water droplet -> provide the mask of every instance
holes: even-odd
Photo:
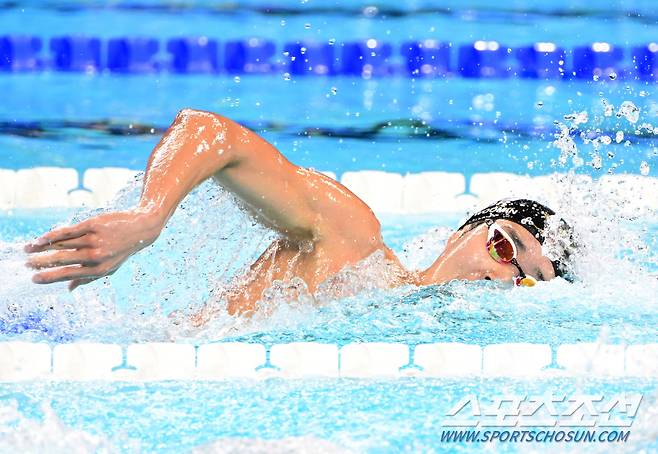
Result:
[[[609,74],[610,81],[611,80],[615,80],[617,78],[617,74],[613,72]]]
[[[597,154],[598,155],[593,156],[591,164],[594,169],[599,170],[602,168],[602,160],[601,156]]]
[[[630,101],[624,101],[621,105],[616,115],[619,118],[623,117],[627,119],[632,124],[636,123],[639,119],[640,109],[636,106]]]
[[[334,45],[336,41],[336,39],[332,38],[328,40],[328,44],[330,45]]]
[[[308,30],[309,29],[311,28],[311,24],[309,23],[305,23],[304,28]]]
[[[235,76],[233,80],[234,80],[235,83],[240,83],[241,80],[239,76]]]
[[[290,73],[286,72],[284,73],[283,74],[283,79],[287,81],[291,80],[291,76]]]
[[[620,143],[623,141],[624,137],[624,132],[620,130],[619,132],[618,130],[615,136],[615,139],[616,143]]]
[[[331,93],[332,95],[336,95],[337,93],[337,88],[332,86],[331,89]]]
[[[286,22],[283,18],[280,22],[280,24],[282,27],[286,25]]]
[[[646,176],[648,176],[650,170],[650,166],[649,165],[646,161],[642,161],[640,165],[640,171],[641,175]]]
[[[375,6],[368,6],[364,8],[363,12],[364,16],[369,17],[374,17],[378,12],[378,8]]]
[[[544,106],[544,102],[543,101],[539,101],[536,103],[536,107],[538,108],[542,108]]]
[[[596,74],[593,75],[593,80],[596,81],[600,80],[599,79],[599,76]]]

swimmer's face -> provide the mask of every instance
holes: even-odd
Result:
[[[453,233],[439,259],[436,277],[442,281],[454,279],[479,280],[498,280],[509,282],[520,273],[512,263],[499,263],[492,258],[486,248],[488,229],[486,223],[475,226],[467,226]],[[513,222],[505,220],[498,220],[497,224],[507,232],[516,245],[518,262],[522,270],[539,281],[553,279],[555,276],[551,260],[542,255],[542,247],[538,240],[523,227]]]

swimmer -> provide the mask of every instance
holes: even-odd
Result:
[[[150,156],[145,173],[143,190],[138,205],[130,210],[104,213],[74,225],[51,230],[24,247],[27,253],[47,253],[30,256],[27,265],[38,271],[32,281],[39,284],[69,281],[69,290],[114,273],[129,257],[154,242],[183,198],[204,180],[211,178],[238,197],[246,208],[261,222],[280,233],[280,239],[274,241],[252,266],[248,278],[228,293],[226,310],[231,314],[252,315],[263,292],[276,280],[292,276],[301,278],[312,293],[326,280],[346,266],[355,264],[380,249],[392,271],[389,287],[410,284],[421,286],[456,280],[498,280],[525,286],[552,279],[562,273],[562,265],[541,254],[547,219],[556,213],[537,202],[525,199],[500,201],[476,213],[452,234],[440,256],[425,270],[406,270],[392,251],[383,242],[380,224],[370,207],[340,183],[318,172],[293,165],[274,147],[254,132],[227,118],[213,113],[185,108],[179,113]],[[206,308],[194,316],[194,324],[201,325],[212,317],[212,311]]]

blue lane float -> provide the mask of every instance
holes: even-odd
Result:
[[[565,69],[566,53],[564,49],[557,46],[553,43],[543,42],[529,46],[517,48],[515,54],[519,64],[517,72],[518,76],[524,78],[530,78],[551,79],[563,77],[565,73]]]
[[[233,74],[257,74],[270,73],[274,68],[274,64],[272,60],[276,53],[276,47],[274,42],[256,38],[252,38],[247,40],[233,41],[227,42],[225,46],[224,65],[227,72]]]
[[[287,63],[288,72],[292,75],[333,75],[337,74],[336,65],[335,49],[334,45],[327,43],[300,42],[290,43],[285,45],[283,54]]]
[[[126,73],[151,73],[156,72],[160,69],[160,65],[156,58],[159,50],[159,44],[156,39],[148,38],[119,38],[115,39],[110,39],[108,43],[108,54],[107,67],[111,72]]]
[[[193,38],[180,38],[168,40],[167,50],[171,55],[171,71],[179,73],[217,73],[220,69],[218,51],[218,44],[216,40],[209,39],[206,37],[197,37]]]
[[[9,71],[29,71],[42,69],[43,63],[39,55],[42,48],[42,42],[40,38],[32,36],[2,36],[0,39],[0,70]]]
[[[262,74],[287,71],[291,76],[314,75],[347,75],[365,78],[403,74],[412,77],[442,77],[453,75],[469,78],[498,78],[513,77],[546,79],[573,78],[582,80],[623,78],[650,81],[657,80],[658,44],[652,43],[627,50],[602,41],[565,50],[554,43],[536,43],[511,49],[495,41],[478,41],[460,46],[454,51],[451,43],[432,40],[407,41],[394,51],[391,44],[373,38],[362,41],[341,43],[304,41],[288,42],[281,48],[272,41],[256,38],[229,41],[221,45],[216,40],[206,37],[183,37],[170,39],[165,46],[166,53],[160,53],[160,41],[147,37],[124,37],[111,39],[106,42],[94,37],[66,36],[52,38],[49,47],[52,56],[43,57],[42,40],[35,36],[0,36],[0,71],[33,71],[45,69],[60,71],[98,72],[106,69],[112,72],[146,74],[164,70],[182,74],[196,73]]]
[[[499,78],[511,76],[511,68],[508,62],[508,48],[495,41],[477,41],[473,44],[460,46],[458,54],[458,71],[463,77],[472,78],[489,78],[494,77]]]
[[[341,73],[347,75],[359,76],[367,78],[374,76],[389,75],[394,72],[394,68],[389,61],[392,56],[392,45],[375,39],[370,39],[360,42],[350,42],[342,44],[341,61]]]
[[[404,58],[406,71],[409,76],[416,77],[431,77],[444,76],[449,72],[450,66],[450,56],[451,44],[433,40],[426,40],[418,42],[406,42],[401,45],[400,52]]]
[[[658,43],[651,43],[645,46],[634,47],[632,50],[632,58],[636,73],[640,79],[647,80],[658,80]]]
[[[92,38],[80,36],[74,37],[62,37],[52,38],[50,42],[50,49],[53,55],[53,60],[52,65],[54,69],[61,71],[94,72],[101,70],[101,41],[97,38]]]
[[[623,49],[614,46],[608,43],[602,42],[597,42],[590,45],[584,46],[578,46],[573,49],[573,72],[575,77],[579,79],[587,79],[591,80],[594,77],[609,77],[614,79],[621,74],[621,65],[624,55]]]

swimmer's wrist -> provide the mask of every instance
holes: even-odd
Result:
[[[138,221],[144,228],[148,232],[155,238],[157,238],[167,222],[168,216],[165,211],[156,208],[152,206],[144,206],[140,205],[132,211],[138,216]]]

